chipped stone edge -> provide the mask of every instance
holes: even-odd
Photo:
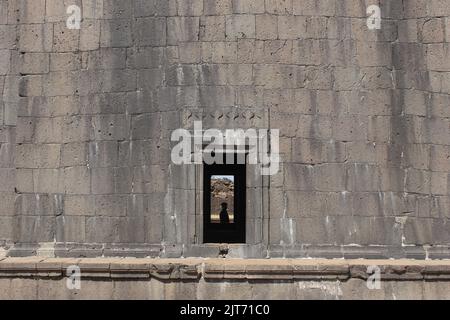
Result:
[[[221,281],[225,280],[246,281],[291,281],[314,280],[319,281],[326,280],[330,281],[337,280],[344,281],[354,278],[365,280],[371,275],[367,271],[368,266],[378,266],[382,280],[400,280],[417,281],[450,280],[450,260],[370,260],[360,259],[356,260],[334,259],[248,259],[173,259],[81,258],[44,258],[40,257],[18,258],[0,258],[0,278],[58,278],[65,277],[67,268],[74,265],[80,267],[82,278],[135,279],[149,279],[153,278],[165,281],[198,281],[202,278],[207,281]]]

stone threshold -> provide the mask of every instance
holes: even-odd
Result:
[[[324,280],[328,281],[337,280],[345,281],[354,278],[366,280],[374,273],[367,268],[374,265],[379,268],[381,279],[386,281],[393,280],[424,281],[446,280],[450,281],[450,260],[411,260],[407,259],[389,260],[375,260],[357,259],[353,260],[339,259],[224,259],[194,258],[178,259],[132,258],[78,258],[8,257],[0,259],[0,278],[9,278],[13,277],[24,278],[59,278],[67,276],[68,266],[79,266],[82,278],[142,279],[151,278],[172,281],[198,281],[202,279],[209,281],[220,281],[224,280],[245,281],[259,280],[264,281],[285,281],[294,280],[303,281],[307,280],[318,281]]]

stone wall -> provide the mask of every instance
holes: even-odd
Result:
[[[381,1],[382,19],[381,30],[367,30],[366,7],[377,0],[41,0],[0,0],[0,83],[3,89],[0,123],[0,236],[8,255],[94,256],[109,255],[178,257],[183,256],[218,256],[218,247],[203,245],[197,227],[201,218],[194,166],[176,166],[170,163],[170,135],[173,128],[191,128],[193,120],[202,120],[204,128],[272,128],[281,130],[281,173],[262,181],[250,180],[248,194],[248,245],[230,247],[229,254],[235,257],[395,257],[434,258],[449,257],[450,171],[450,3],[445,0]],[[73,3],[82,8],[83,19],[80,30],[68,30],[66,8]]]
[[[18,56],[18,22],[19,8],[17,2],[13,1],[0,1],[0,111],[0,255],[4,255],[5,248],[8,248],[13,238],[13,227],[15,223],[14,211],[16,178],[15,161],[15,144],[17,112],[19,99],[18,92],[19,83]]]

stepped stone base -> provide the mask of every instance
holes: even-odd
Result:
[[[32,257],[28,258],[3,258],[0,262],[0,299],[240,299],[244,300],[249,299],[450,299],[450,260],[353,260],[337,259],[333,260],[317,259],[205,259],[198,258],[178,259],[96,258],[51,258]],[[67,269],[76,265],[81,272],[80,289],[67,289]],[[371,270],[379,270],[381,280],[379,289],[374,288],[373,274]]]

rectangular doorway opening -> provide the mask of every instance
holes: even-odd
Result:
[[[245,226],[246,220],[246,164],[238,163],[236,152],[234,164],[219,164],[203,164],[204,170],[203,199],[204,243],[246,243],[246,230]],[[224,153],[224,161],[226,157]]]

